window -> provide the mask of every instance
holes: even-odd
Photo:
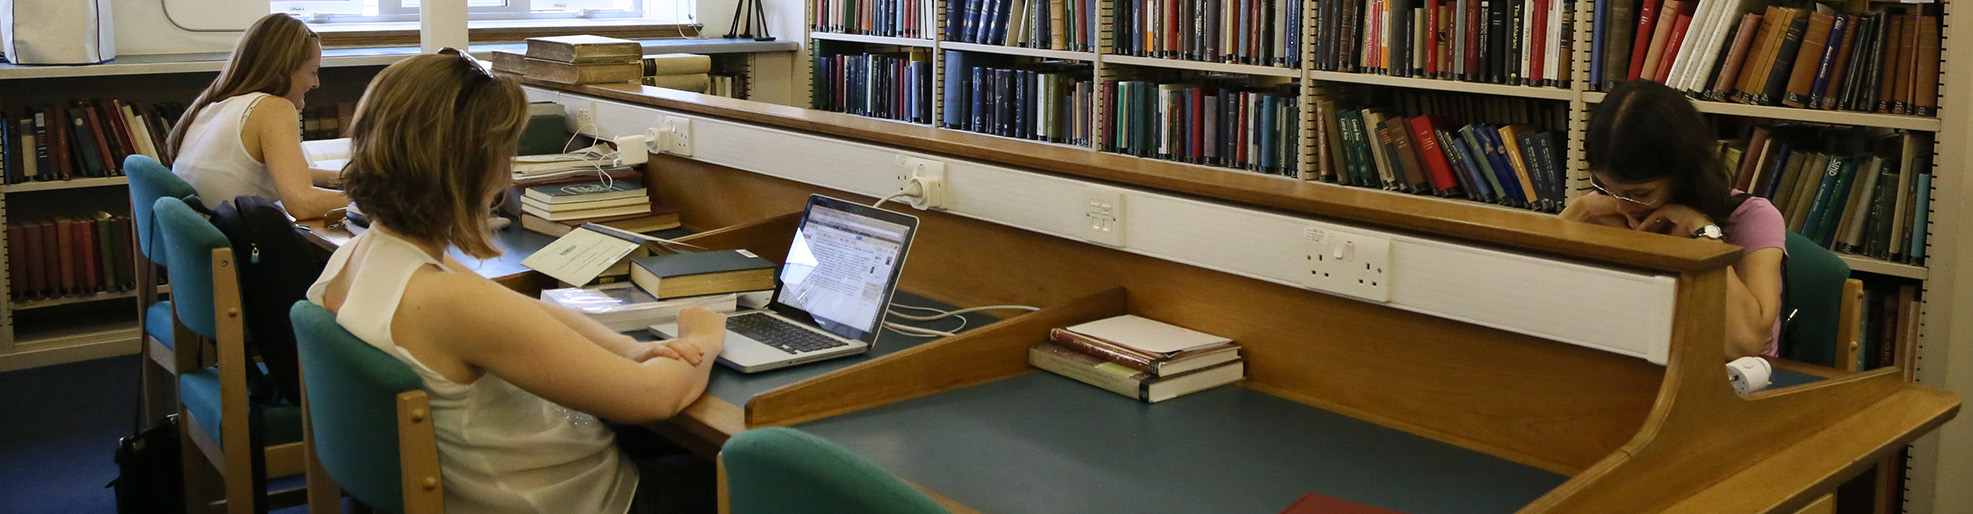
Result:
[[[646,18],[656,22],[676,22],[683,18],[680,7],[691,0],[467,0],[470,20]],[[420,0],[270,0],[272,12],[292,14],[314,23],[335,22],[396,22],[417,21]]]

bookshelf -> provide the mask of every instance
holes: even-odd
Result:
[[[127,184],[127,177],[102,177],[98,178],[83,178],[60,181],[33,182],[5,185],[0,185],[0,192],[9,193],[24,193],[28,192],[115,186],[122,186]]]
[[[934,45],[932,40],[919,38],[908,38],[822,32],[810,32],[810,39],[820,40],[909,47],[932,48]]]
[[[1936,117],[1798,108],[1693,100],[1696,109],[1713,117],[1875,128],[1933,134],[1932,163],[1931,214],[1925,227],[1927,256],[1923,266],[1839,253],[1857,277],[1916,284],[1921,291],[1913,373],[1917,381],[1973,395],[1973,351],[1947,352],[1954,341],[1973,338],[1951,332],[1952,319],[1973,319],[1973,302],[1954,302],[1954,286],[1962,274],[1954,263],[1961,255],[1963,220],[1973,219],[1973,213],[1959,210],[1973,198],[1973,186],[1958,172],[1967,169],[1966,149],[1973,145],[1973,117],[1967,110],[1973,59],[1955,59],[1955,41],[1973,41],[1973,25],[1953,23],[1956,2],[1942,1],[1939,6],[1941,42],[1939,106]],[[918,3],[934,30],[932,40],[876,40],[838,34],[810,33],[808,52],[815,40],[864,41],[931,49],[934,66],[931,92],[934,126],[942,119],[946,51],[955,51],[1091,63],[1097,81],[1116,80],[1132,68],[1175,70],[1291,79],[1300,85],[1301,126],[1292,127],[1300,141],[1302,169],[1310,169],[1316,158],[1312,98],[1326,85],[1430,91],[1554,102],[1566,106],[1566,190],[1572,199],[1590,190],[1582,144],[1590,113],[1606,96],[1590,87],[1595,1],[1574,0],[1568,25],[1561,27],[1571,44],[1560,57],[1568,61],[1567,87],[1540,87],[1338,71],[1320,69],[1314,61],[1320,1],[1301,2],[1301,65],[1289,68],[1119,55],[1113,49],[1119,0],[1097,0],[1096,52],[1072,52],[948,41],[943,33],[950,0]],[[1937,484],[1973,481],[1973,458],[1944,456],[1973,454],[1973,422],[1961,421],[1942,430],[1957,437],[1943,444],[1938,437],[1923,439],[1913,447],[1904,482],[1905,513],[1949,512],[1957,505],[1973,504],[1973,494]],[[1116,99],[1103,93],[1089,115],[1096,124],[1115,114]],[[1820,2],[1833,7],[1850,9],[1914,4],[1914,2]],[[1200,174],[1256,172],[1207,166],[1191,166]],[[815,0],[809,0],[807,14],[813,27]],[[1104,152],[1099,143],[1078,150]]]

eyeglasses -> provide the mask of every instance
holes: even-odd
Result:
[[[1618,200],[1635,204],[1645,207],[1656,207],[1659,202],[1647,202],[1616,194],[1605,187],[1599,181],[1592,178],[1591,183],[1592,187],[1605,195],[1609,196]]]
[[[480,86],[494,81],[496,76],[479,61],[463,51],[450,47],[439,49],[438,54],[456,56],[472,70],[476,72],[478,77],[483,80],[477,80],[463,87],[455,99],[455,112],[462,108],[470,97]]]

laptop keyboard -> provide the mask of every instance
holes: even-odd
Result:
[[[758,313],[733,316],[726,321],[728,330],[791,354],[811,352],[849,345],[841,340],[778,318]]]

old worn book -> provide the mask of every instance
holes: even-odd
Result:
[[[704,93],[711,85],[711,76],[703,74],[644,76],[641,81],[643,85],[699,93]]]
[[[1914,76],[1915,84],[1910,113],[1922,116],[1932,116],[1937,115],[1939,78],[1939,68],[1941,60],[1941,37],[1938,17],[1927,16],[1918,18],[1918,33],[1916,53],[1915,57],[1917,66]]]
[[[1803,45],[1804,36],[1812,19],[1812,11],[1801,11],[1791,21],[1776,52],[1774,62],[1761,93],[1755,102],[1761,105],[1776,105],[1780,103],[1785,92],[1798,56]]]
[[[1030,348],[1029,363],[1038,368],[1128,397],[1151,403],[1155,403],[1195,392],[1236,382],[1244,378],[1244,362],[1237,360],[1204,369],[1168,376],[1156,376],[1049,342],[1043,342]]]
[[[1765,11],[1751,47],[1740,70],[1735,87],[1724,99],[1750,104],[1761,86],[1760,81],[1766,77],[1768,68],[1772,63],[1772,55],[1777,42],[1777,32],[1784,29],[1786,22],[1784,18],[1789,15],[1786,9],[1772,6]]]
[[[633,62],[641,59],[643,50],[639,43],[629,40],[589,35],[573,35],[569,36],[527,38],[527,58],[574,64],[609,62]]]
[[[1855,45],[1862,30],[1862,18],[1856,16],[1844,15],[1848,25],[1840,40],[1830,43],[1836,48],[1835,59],[1826,77],[1818,76],[1816,83],[1812,88],[1811,96],[1816,100],[1812,108],[1824,110],[1834,109],[1843,92],[1844,81],[1847,76]]]
[[[640,182],[626,181],[612,181],[608,183],[597,181],[575,183],[533,186],[527,188],[523,198],[549,205],[574,204],[581,203],[647,197],[646,189]]]
[[[525,62],[527,58],[524,54],[520,54],[502,51],[492,51],[491,56],[491,67],[493,71],[498,72],[517,74],[526,74]]]
[[[631,283],[619,282],[576,288],[545,289],[540,292],[540,300],[579,312],[613,331],[627,332],[675,320],[679,311],[687,307],[697,306],[718,312],[734,312],[737,308],[737,296],[731,293],[660,300]]]
[[[1818,12],[1811,14],[1807,26],[1792,62],[1792,68],[1781,99],[1783,105],[1800,108],[1808,106],[1810,92],[1817,69],[1820,65],[1828,47],[1828,39],[1837,18],[1832,15]]]
[[[1167,376],[1203,368],[1239,359],[1238,346],[1230,341],[1224,343],[1168,354],[1150,353],[1104,339],[1064,329],[1057,328],[1050,331],[1050,341],[1068,348],[1095,356],[1140,371],[1148,372],[1153,376]]]
[[[656,298],[663,299],[770,289],[775,287],[775,264],[744,250],[720,250],[655,256],[633,259],[631,269],[631,280]]]
[[[712,71],[712,62],[710,56],[684,53],[670,53],[645,56],[640,59],[644,76],[704,74]]]
[[[575,64],[530,58],[524,62],[525,75],[532,78],[567,84],[595,84],[637,82],[643,75],[643,67],[637,61],[606,62]]]

